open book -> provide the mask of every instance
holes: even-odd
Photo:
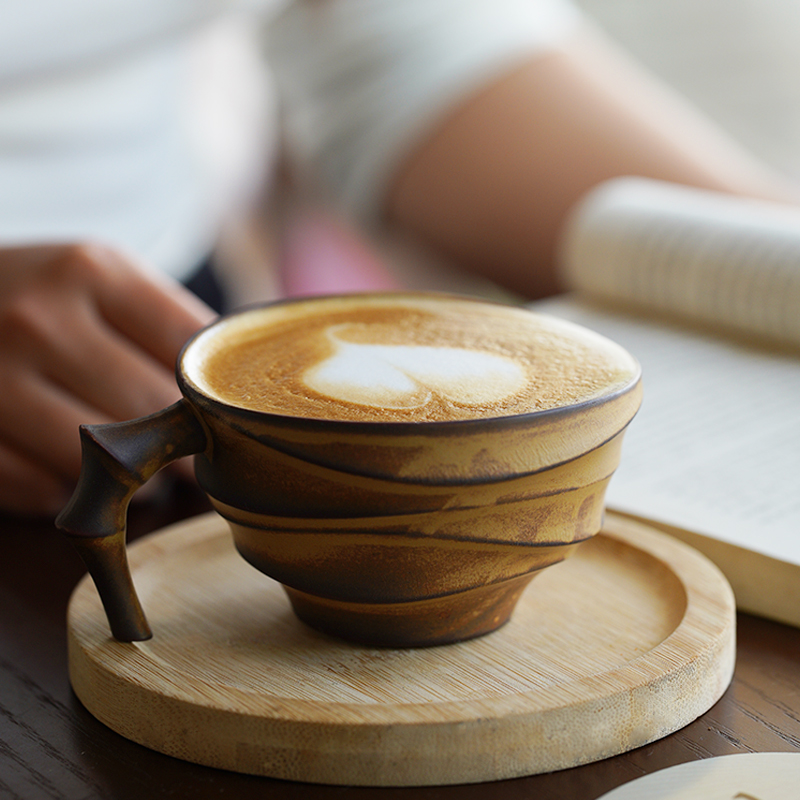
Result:
[[[638,358],[643,368],[644,402],[625,437],[621,464],[606,495],[609,508],[641,518],[681,538],[714,560],[731,582],[740,609],[800,626],[800,211],[636,179],[619,179],[596,189],[576,211],[564,240],[563,261],[575,293],[537,304],[536,308],[581,323],[619,342]]]

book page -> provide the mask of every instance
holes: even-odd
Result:
[[[675,316],[794,345],[800,345],[800,209],[639,178],[619,178],[600,185],[579,204],[565,230],[560,255],[567,280],[579,293],[618,303],[665,312]]]
[[[644,397],[641,409],[624,436],[621,465],[612,479],[607,494],[608,507],[724,541],[789,563],[800,564],[800,357],[745,347],[732,341],[602,310],[570,299],[557,298],[535,304],[535,310],[564,317],[605,335],[628,349],[642,364]]]

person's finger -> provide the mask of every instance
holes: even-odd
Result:
[[[179,350],[192,333],[215,318],[215,313],[184,287],[175,281],[145,268],[133,258],[105,246],[92,243],[13,249],[14,272],[4,277],[5,296],[14,298],[13,303],[49,304],[86,302],[94,306],[102,317],[124,337],[136,343],[163,364],[172,367]]]
[[[124,336],[136,343],[160,362],[172,367],[181,348],[189,337],[216,317],[215,312],[179,283],[137,267],[126,260],[124,267],[116,269],[113,281],[103,278],[97,285],[97,305],[103,317]],[[122,258],[114,254],[107,256],[118,266],[122,265]]]
[[[39,371],[88,406],[98,410],[112,420],[129,419],[154,412],[174,401],[178,395],[173,370],[158,362],[134,343],[123,337],[98,316],[92,304],[83,301],[71,302],[66,298],[59,302],[48,301],[37,296],[18,303],[0,318],[0,344],[3,356],[3,369],[12,381],[15,372]]]
[[[53,517],[66,505],[70,495],[70,487],[56,475],[44,467],[6,445],[0,441],[0,507],[9,513],[27,516]]]
[[[9,374],[0,374],[4,389],[0,403],[0,440],[31,461],[56,475],[65,482],[73,482],[79,474],[81,456],[79,436],[79,425],[113,421],[107,415],[89,406],[46,379],[41,374],[31,371],[25,372],[17,370]]]
[[[126,420],[155,412],[177,400],[179,395],[173,369],[158,362],[149,354],[98,319],[85,319],[72,321],[67,335],[58,337],[47,352],[47,363],[42,363],[40,368],[45,375],[89,406],[99,410],[113,420]]]

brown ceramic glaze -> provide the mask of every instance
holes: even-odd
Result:
[[[85,455],[81,484],[57,523],[77,540],[98,586],[115,636],[126,641],[150,636],[124,562],[125,511],[131,494],[159,467],[187,453],[196,453],[196,475],[218,512],[229,521],[236,547],[248,563],[282,583],[297,615],[311,626],[340,637],[375,645],[418,646],[457,641],[490,632],[506,622],[526,585],[542,569],[564,559],[581,542],[599,532],[606,486],[619,461],[622,433],[640,406],[641,390],[638,371],[607,395],[560,408],[505,417],[443,422],[351,422],[283,416],[234,407],[209,397],[187,376],[184,364],[191,341],[178,362],[177,379],[184,397],[177,405],[143,421],[83,428]]]

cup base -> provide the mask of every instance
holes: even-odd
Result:
[[[284,586],[296,615],[300,620],[319,631],[361,645],[399,648],[444,645],[475,638],[495,631],[508,621],[524,589],[537,573],[519,576],[503,582],[450,595],[403,603],[358,603],[339,601],[312,595]]]

